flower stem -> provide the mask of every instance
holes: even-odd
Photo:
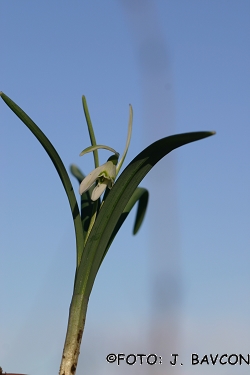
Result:
[[[76,371],[79,356],[80,352],[80,348],[85,322],[89,296],[86,297],[84,294],[74,294],[71,302],[69,314],[68,325],[64,347],[62,357],[59,375],[74,375]]]

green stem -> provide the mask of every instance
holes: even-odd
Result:
[[[66,337],[63,351],[59,375],[74,375],[76,371],[79,356],[80,352],[80,348],[85,322],[86,316],[89,297],[82,294],[74,294],[71,302],[69,314],[68,325]]]

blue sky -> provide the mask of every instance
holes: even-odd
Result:
[[[47,1],[10,1],[0,3],[1,90],[25,110],[54,144],[67,168],[74,162],[87,174],[94,168],[90,154],[79,159],[79,153],[90,144],[81,103],[81,94],[86,95],[98,143],[107,144],[122,153],[126,142],[129,102],[134,106],[134,122],[132,140],[125,164],[156,139],[175,133],[203,130],[216,130],[216,136],[180,148],[162,160],[140,185],[150,190],[149,208],[145,223],[136,237],[131,236],[134,213],[127,220],[113,244],[98,275],[91,297],[79,364],[79,374],[86,370],[95,374],[146,373],[195,374],[202,373],[230,374],[236,371],[235,366],[198,367],[190,365],[190,354],[195,352],[201,355],[213,353],[248,353],[250,341],[248,332],[250,307],[248,295],[250,279],[249,191],[250,187],[249,163],[250,115],[250,4],[248,0],[161,1],[143,0],[53,2]],[[51,162],[34,137],[1,100],[0,105],[0,210],[0,297],[0,365],[6,371],[49,375],[58,372],[73,284],[75,260],[75,244],[73,224],[64,190]],[[157,367],[107,365],[105,357],[109,352],[146,353],[154,352],[166,358],[163,365]],[[184,366],[172,368],[167,363],[167,355],[176,351],[183,359]],[[237,373],[247,374],[247,366],[237,366]],[[99,155],[104,163],[109,154],[105,150]],[[77,194],[77,183],[72,179]]]

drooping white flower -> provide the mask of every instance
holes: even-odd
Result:
[[[81,195],[88,190],[89,190],[92,185],[97,181],[97,185],[94,189],[91,195],[91,197],[92,201],[96,201],[101,195],[107,187],[111,189],[114,183],[116,176],[116,167],[113,161],[109,160],[104,164],[103,165],[98,167],[93,171],[82,181],[80,185],[79,190],[80,195]]]
[[[80,195],[90,189],[93,184],[97,181],[97,185],[94,189],[91,195],[91,200],[96,201],[101,195],[107,187],[111,189],[114,184],[115,179],[123,163],[127,153],[130,142],[132,130],[132,126],[133,112],[131,104],[130,106],[129,121],[128,130],[128,134],[125,149],[123,154],[118,164],[119,154],[113,149],[108,146],[101,145],[97,145],[91,146],[83,150],[80,154],[81,156],[89,152],[92,152],[98,149],[106,149],[114,153],[116,155],[111,156],[106,163],[98,167],[94,170],[82,181],[80,185],[79,190]]]

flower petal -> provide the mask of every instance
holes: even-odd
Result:
[[[100,174],[105,170],[104,166],[105,164],[101,166],[92,171],[89,175],[85,177],[85,178],[81,183],[79,189],[80,196],[81,195],[89,189],[95,182]]]
[[[126,144],[124,152],[116,168],[116,174],[118,174],[126,156],[129,146],[131,138],[132,131],[133,115],[133,109],[131,103],[129,106],[129,117],[128,132]]]
[[[91,198],[92,201],[96,201],[101,195],[107,187],[107,181],[108,181],[110,180],[106,180],[102,183],[98,183],[98,184],[94,189],[92,193]]]
[[[103,175],[106,178],[114,181],[116,177],[116,167],[113,162],[109,160],[103,166],[103,170],[100,174],[99,176]]]
[[[104,149],[108,150],[112,152],[119,157],[119,153],[112,148],[108,146],[104,145],[93,145],[95,146],[90,146],[85,149],[81,152],[79,156],[82,156],[87,153],[92,152],[98,149]]]
[[[113,163],[112,161],[109,161],[104,164],[98,167],[94,170],[87,176],[85,178],[81,183],[79,189],[79,191],[80,195],[81,195],[89,189],[95,182],[98,178],[99,177],[103,176],[107,180],[106,187],[108,183],[110,187],[109,179],[110,180],[112,185],[116,177],[116,167]]]

